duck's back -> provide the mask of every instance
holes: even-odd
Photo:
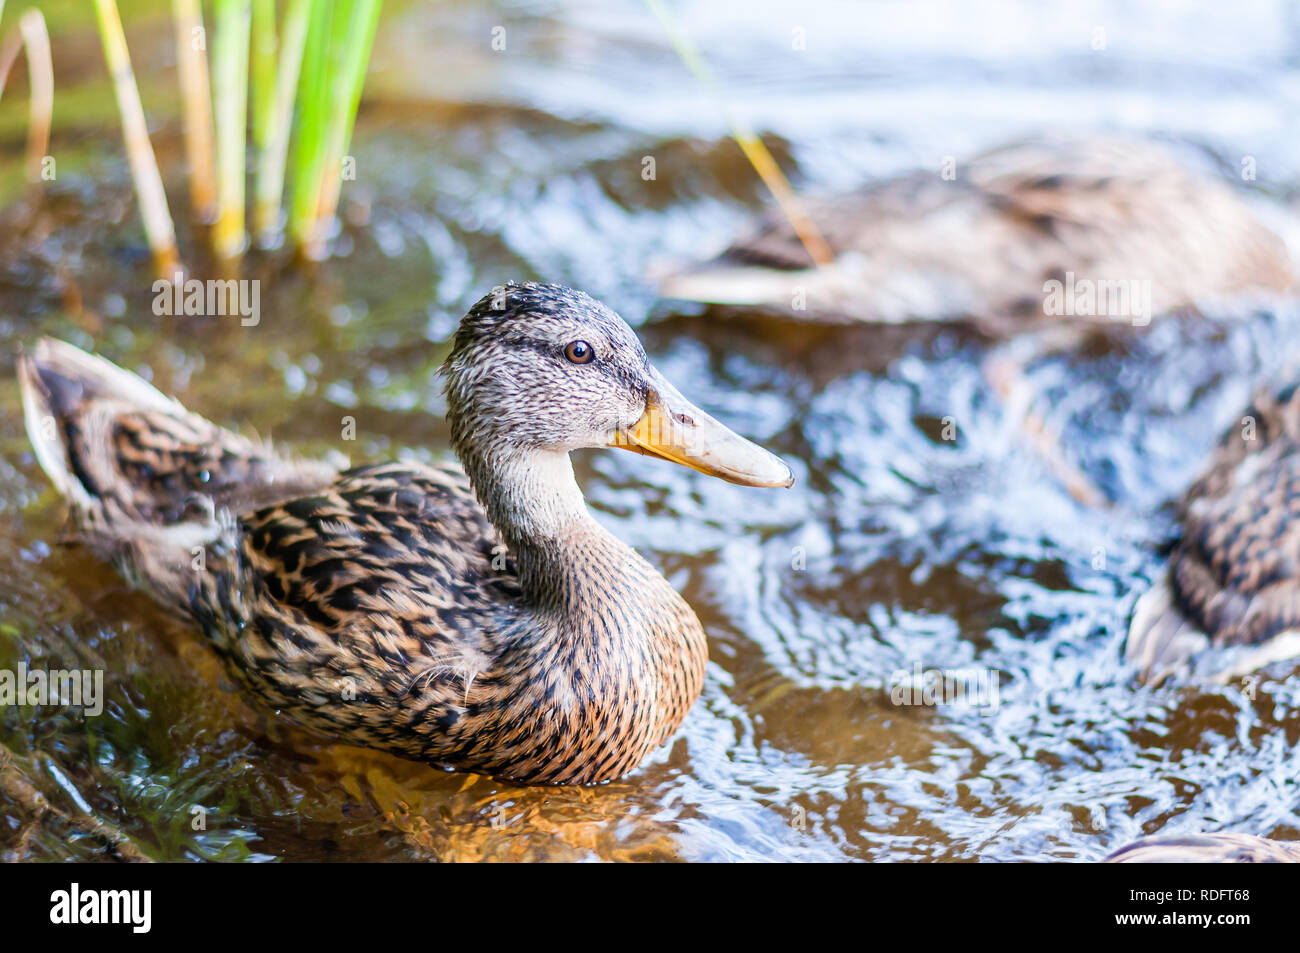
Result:
[[[1050,318],[1045,287],[1049,281],[1140,282],[1150,289],[1152,314],[1245,291],[1280,291],[1292,287],[1294,275],[1287,246],[1232,189],[1210,177],[1194,173],[1157,145],[1137,142],[1057,138],[1009,145],[952,165],[946,177],[940,169],[900,175],[850,194],[806,199],[805,209],[834,254],[833,263],[817,268],[786,218],[772,213],[713,262],[670,278],[663,287],[667,295],[726,304],[762,306],[816,319],[894,322],[974,318],[989,326],[1022,327]],[[1102,306],[1071,316],[1072,320],[1115,320]]]
[[[1292,382],[1272,393],[1261,392],[1221,439],[1200,478],[1188,489],[1179,505],[1179,536],[1171,552],[1167,574],[1139,601],[1128,637],[1127,657],[1151,678],[1179,672],[1196,653],[1211,646],[1272,646],[1256,656],[1257,664],[1300,653],[1300,475],[1300,382]]]

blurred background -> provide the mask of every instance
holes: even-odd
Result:
[[[1042,131],[1123,132],[1163,141],[1188,164],[1278,216],[1290,215],[1300,178],[1300,11],[1284,0],[1235,2],[727,2],[668,5],[717,76],[722,102],[686,66],[642,2],[384,2],[348,154],[356,160],[323,261],[295,263],[285,249],[248,252],[239,273],[261,280],[261,323],[153,314],[153,272],[91,3],[8,0],[0,35],[31,5],[48,23],[53,59],[52,178],[34,193],[24,179],[29,83],[20,60],[0,98],[0,667],[102,668],[107,708],[97,719],[53,707],[0,707],[0,854],[14,858],[909,860],[1097,859],[1142,833],[1226,830],[1300,838],[1300,682],[1275,669],[1256,686],[1138,688],[1120,649],[1133,603],[1160,571],[1176,498],[1255,388],[1284,370],[1300,324],[1287,309],[1200,315],[1102,334],[1088,348],[1035,363],[1032,384],[1065,453],[1109,501],[1085,507],[1060,486],[980,369],[992,344],[963,326],[898,330],[820,327],[658,301],[649,271],[718,252],[768,198],[728,130],[727,109],[753,126],[799,192],[842,190]],[[639,330],[653,359],[689,398],[793,463],[796,488],[765,496],[628,454],[582,453],[574,463],[596,516],[660,567],[699,613],[711,640],[705,692],[672,742],[624,781],[594,789],[525,790],[324,742],[268,717],[231,688],[207,648],[80,549],[61,545],[62,507],[27,448],[12,367],[17,345],[51,333],[140,372],[202,414],[313,453],[449,458],[437,368],[460,314],[491,287],[511,279],[568,283],[606,301]],[[171,4],[141,0],[119,6],[141,99],[186,264],[206,274],[205,243],[187,210],[184,137]],[[916,666],[995,671],[997,706],[895,706],[890,675]],[[342,417],[356,418],[357,442],[340,442]],[[1241,181],[1242,156],[1255,158],[1256,180]],[[193,806],[207,809],[206,831],[192,829]],[[955,442],[939,438],[947,417],[959,423]]]

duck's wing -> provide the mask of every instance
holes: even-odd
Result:
[[[233,662],[233,669],[265,699],[310,726],[382,748],[388,738],[403,738],[403,754],[450,761],[461,716],[474,708],[481,689],[490,688],[503,632],[508,630],[520,596],[515,565],[458,468],[394,463],[349,470],[323,491],[240,516],[238,523],[238,556],[194,591],[194,611]],[[429,751],[411,751],[411,738],[427,736]]]
[[[477,691],[494,689],[493,664],[518,612],[517,570],[459,468],[400,463],[340,471],[328,464],[291,458],[195,415],[135,375],[60,341],[44,340],[18,362],[27,426],[39,462],[73,508],[78,533],[164,606],[201,624],[234,673],[271,704],[308,725],[371,745],[433,760],[453,760],[474,731]]]
[[[1110,863],[1300,863],[1300,843],[1288,843],[1251,835],[1227,833],[1164,836],[1146,838],[1125,846],[1105,859]]]
[[[1268,645],[1279,650],[1258,656],[1261,663],[1289,656],[1300,626],[1300,384],[1292,383],[1273,394],[1261,393],[1215,448],[1206,471],[1186,493],[1179,507],[1180,536],[1172,551],[1166,576],[1139,602],[1129,633],[1126,656],[1150,678],[1175,673],[1198,651],[1210,645]]]
[[[1154,144],[1055,137],[1003,147],[942,169],[898,176],[850,194],[806,200],[806,211],[834,254],[833,263],[817,269],[791,224],[777,213],[769,214],[713,261],[668,277],[661,288],[666,296],[743,306],[762,306],[801,317],[888,322],[981,318],[992,324],[1044,321],[1047,283],[1074,277],[1099,282],[1145,282],[1137,291],[1149,289],[1151,314],[1249,289],[1282,291],[1295,281],[1286,245],[1230,189],[1209,177],[1195,174]],[[1097,306],[1097,314],[1071,313],[1071,320],[1117,320]],[[1150,314],[1133,313],[1129,319],[1149,320]]]

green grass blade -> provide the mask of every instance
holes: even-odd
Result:
[[[265,152],[271,137],[271,124],[274,108],[277,44],[275,0],[252,0],[252,58],[251,62],[252,110],[252,139],[259,158]]]
[[[329,44],[335,4],[330,0],[317,0],[312,4],[299,83],[299,106],[292,163],[293,171],[293,190],[289,223],[290,236],[299,249],[304,248],[315,232],[321,169],[323,165],[328,91]]]
[[[320,240],[336,213],[343,179],[343,159],[348,149],[382,4],[380,0],[355,0],[351,5],[344,35],[338,38],[336,70],[331,83],[332,89],[316,213],[315,241],[303,248],[309,258],[321,258],[325,252]]]
[[[273,247],[277,242],[294,104],[301,72],[312,4],[312,0],[289,0],[284,19],[275,82],[274,97],[267,141],[258,158],[255,184],[254,227],[261,247]]]
[[[188,162],[191,206],[196,217],[207,224],[213,221],[217,204],[214,164],[213,124],[206,43],[198,0],[173,0],[173,17],[176,34],[177,63],[182,104],[186,153]]]
[[[93,0],[106,62],[114,88],[122,123],[124,139],[131,171],[141,209],[141,214],[157,272],[161,276],[171,280],[179,269],[174,228],[152,146],[148,136],[146,123],[119,14],[114,0]]]
[[[216,127],[217,183],[218,214],[212,237],[213,252],[220,259],[231,259],[241,254],[246,244],[244,208],[245,198],[245,169],[247,138],[247,107],[250,24],[250,0],[215,0],[216,33],[213,44],[213,75]]]
[[[713,72],[690,39],[680,30],[662,0],[645,0],[646,4],[660,22],[680,58],[697,79],[715,98],[727,119],[734,139],[770,191],[811,257],[819,266],[828,264],[835,258],[828,245],[804,210],[774,158],[758,136],[728,106]]]

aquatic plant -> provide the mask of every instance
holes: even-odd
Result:
[[[0,96],[2,96],[7,79],[20,51],[25,51],[29,78],[29,118],[26,161],[26,172],[28,181],[41,181],[43,162],[48,152],[52,116],[53,96],[52,64],[49,39],[44,17],[38,9],[30,8],[23,12],[17,24],[6,32],[0,40]],[[4,0],[0,0],[0,23],[3,19]]]
[[[121,118],[124,141],[148,242],[153,253],[155,268],[160,275],[171,275],[179,269],[179,260],[173,223],[151,142],[148,136],[146,120],[133,73],[121,20],[114,0],[95,0],[95,12],[105,56]]]
[[[195,216],[202,222],[211,222],[216,214],[216,190],[214,165],[213,124],[207,59],[203,52],[205,48],[204,34],[198,0],[173,0],[178,75],[180,87],[189,175],[191,207]]]
[[[729,124],[733,138],[769,190],[815,264],[819,266],[830,264],[834,257],[828,245],[804,209],[771,153],[750,126],[728,107],[720,85],[709,66],[692,41],[679,27],[662,0],[646,0],[646,4],[659,21],[672,45],[685,65],[714,98]]]
[[[200,0],[173,0],[178,71],[189,173],[190,205],[198,222],[211,225],[209,243],[216,259],[236,260],[248,246],[246,185],[252,177],[251,223],[258,245],[266,249],[278,247],[286,230],[298,254],[311,260],[325,257],[343,180],[354,171],[346,157],[381,7],[381,0],[287,0],[278,24],[276,0],[212,0],[213,38],[210,64]],[[115,0],[95,0],[98,23],[121,114],[124,139],[148,238],[160,274],[170,277],[178,271],[174,229],[147,131]],[[287,222],[282,209],[286,177],[293,181]]]

